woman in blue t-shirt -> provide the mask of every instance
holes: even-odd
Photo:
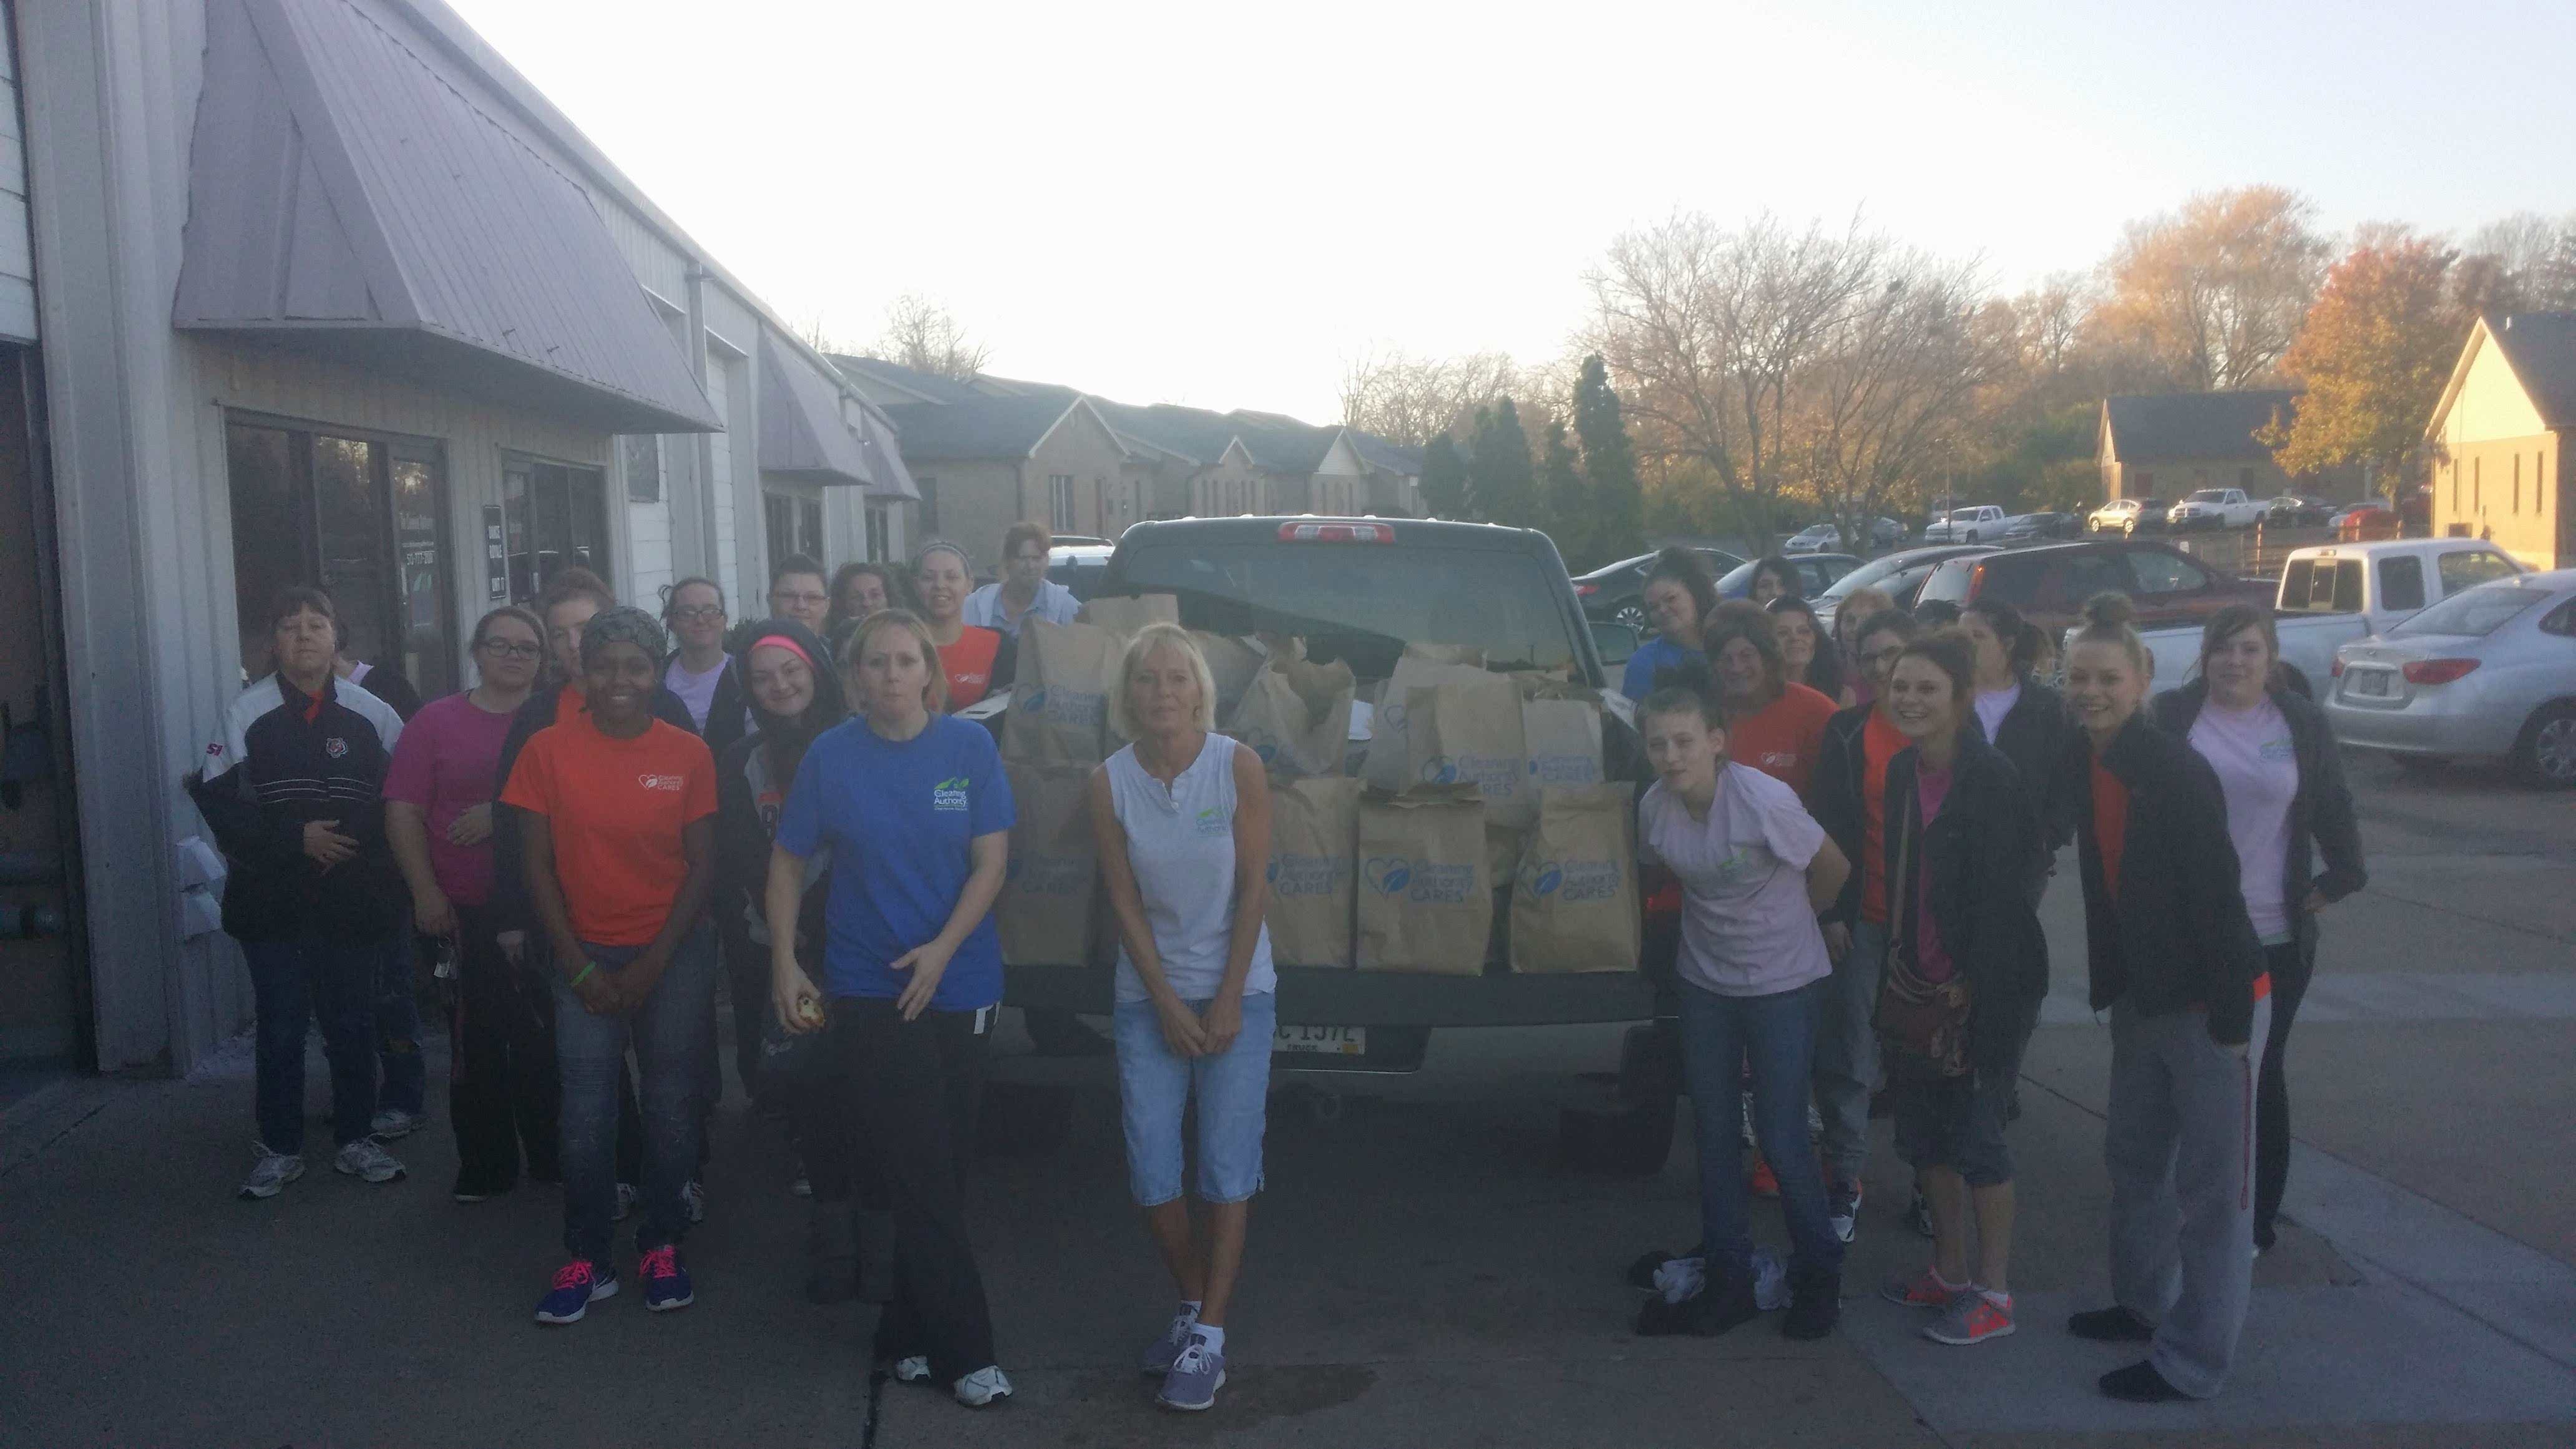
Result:
[[[1003,882],[1014,805],[992,736],[982,726],[943,715],[946,677],[925,623],[907,611],[886,609],[863,620],[844,648],[841,668],[861,714],[815,738],[797,771],[775,833],[765,903],[772,944],[773,1007],[790,1032],[829,1028],[851,1092],[849,1109],[869,1138],[894,1216],[898,1261],[896,1294],[879,1319],[875,1352],[900,1380],[946,1382],[961,1403],[978,1408],[1013,1391],[995,1360],[986,1294],[965,1231],[961,1184],[991,1022],[1002,993],[1001,958],[991,908]],[[831,857],[822,988],[805,973],[793,950],[806,859],[827,848]]]
[[[1719,602],[1715,585],[1702,556],[1692,549],[1675,546],[1660,550],[1644,581],[1641,604],[1657,636],[1643,644],[1626,662],[1620,692],[1639,703],[1655,690],[1657,673],[1700,660],[1702,626]]]

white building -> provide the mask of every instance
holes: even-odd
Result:
[[[0,703],[46,729],[0,775],[30,778],[16,816],[0,811],[0,907],[63,900],[69,927],[42,941],[0,941],[0,1055],[92,1057],[102,1070],[189,1062],[249,1020],[250,991],[233,946],[189,909],[182,845],[201,828],[179,785],[265,648],[258,615],[277,586],[318,580],[334,591],[360,656],[400,666],[428,698],[464,684],[456,646],[491,604],[531,597],[549,570],[579,561],[646,608],[675,576],[704,573],[723,582],[740,618],[759,613],[770,559],[792,550],[836,560],[900,555],[912,487],[888,420],[689,238],[439,0],[0,0],[19,89],[0,155],[0,585]]]

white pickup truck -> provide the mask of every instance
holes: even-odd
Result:
[[[2000,542],[2012,518],[2002,507],[1993,504],[1953,508],[1943,519],[1928,524],[1920,537],[1924,544]]]
[[[2263,519],[2267,506],[2265,502],[2253,499],[2241,488],[2197,490],[2168,509],[2167,525],[2176,532],[2194,528],[2249,528]]]
[[[2315,546],[2294,551],[2286,562],[2276,597],[2275,620],[2283,660],[2317,695],[2329,678],[2338,646],[2381,631],[2468,587],[2524,571],[2516,561],[2491,543],[2465,537]],[[2140,631],[2155,661],[2153,687],[2163,690],[2183,683],[2196,669],[2203,628],[2192,625]]]

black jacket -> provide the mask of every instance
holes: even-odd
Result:
[[[2101,765],[2128,790],[2127,817],[2118,895],[2107,890],[2094,825],[2093,750],[2084,736],[2067,756],[2065,787],[2077,803],[2077,832],[2086,909],[2091,1004],[2097,1012],[2125,998],[2148,1016],[2205,1006],[2212,1040],[2231,1046],[2249,1040],[2253,981],[2263,968],[2263,954],[2242,899],[2239,862],[2228,831],[2223,796],[2214,771],[2182,738],[2162,731],[2142,709],[2100,754]]]
[[[311,932],[343,945],[371,941],[392,932],[408,899],[384,832],[382,786],[400,719],[365,689],[326,678],[318,701],[276,675],[249,686],[230,711],[225,738],[209,746],[206,766],[186,780],[188,792],[228,862],[221,917],[225,931],[244,943],[280,940]],[[336,821],[335,830],[358,841],[356,856],[325,871],[304,853],[303,827],[316,820]]]
[[[2334,902],[2364,888],[2367,878],[2356,815],[2336,741],[2322,709],[2293,687],[2274,686],[2268,693],[2291,731],[2299,781],[2290,809],[2284,889],[2301,952],[2313,954],[2317,936],[2317,918],[2300,905],[2312,889]],[[2207,698],[2206,681],[2198,679],[2157,696],[2150,707],[2160,728],[2185,742]],[[2326,868],[2311,875],[2316,855],[2322,852]]]
[[[768,963],[768,937],[765,920],[765,893],[779,811],[792,781],[777,769],[767,730],[800,728],[794,720],[783,724],[755,708],[760,729],[735,741],[718,757],[717,880],[712,911],[730,958]],[[761,626],[753,638],[774,634],[796,640],[816,662],[815,699],[800,725],[807,741],[848,717],[842,685],[820,638],[793,620],[772,620]],[[799,917],[799,955],[810,967],[820,960],[825,937],[826,857],[819,855],[813,859]]]
[[[2040,830],[2040,851],[2043,880],[2047,859],[2073,836],[2074,806],[2059,787],[2067,752],[2077,744],[2077,728],[2061,693],[2025,673],[2020,679],[2021,695],[1997,728],[1990,743],[2015,765],[2031,797]]]
[[[1860,868],[1866,827],[1865,772],[1865,731],[1873,704],[1843,708],[1827,720],[1810,789],[1809,810],[1853,867],[1837,900],[1819,915],[1828,923],[1850,924],[1861,920],[1862,883],[1866,872]]]
[[[498,758],[493,814],[494,884],[488,907],[497,931],[522,930],[541,936],[542,928],[526,885],[523,844],[517,810],[500,802],[522,749],[537,732],[554,724],[563,684],[559,681],[538,686],[515,714]],[[651,707],[655,718],[693,734],[697,732],[685,702],[666,687],[658,687]]]
[[[2038,817],[2028,789],[2012,762],[1974,730],[1961,732],[1950,789],[1929,828],[1922,827],[1916,783],[1921,751],[1911,745],[1894,756],[1887,766],[1884,870],[1894,892],[1911,888],[1897,876],[1904,833],[1913,830],[1926,897],[1943,946],[1971,986],[1970,1053],[1983,1067],[2015,1058],[2049,986],[2047,948],[2028,887],[2028,863],[2038,849]],[[1900,899],[1890,913],[1891,935],[1905,928],[1912,904]]]

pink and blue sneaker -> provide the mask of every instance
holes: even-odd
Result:
[[[676,1245],[667,1245],[644,1251],[637,1269],[644,1282],[645,1305],[649,1311],[659,1312],[680,1309],[691,1305],[694,1300],[691,1278],[680,1261]]]
[[[612,1269],[602,1270],[586,1259],[574,1259],[557,1271],[550,1290],[541,1301],[534,1316],[540,1324],[565,1325],[581,1321],[590,1303],[617,1294],[619,1282]]]

